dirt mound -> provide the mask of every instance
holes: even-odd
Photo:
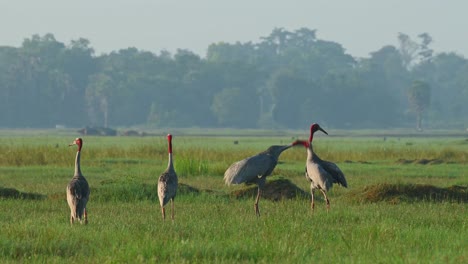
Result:
[[[180,183],[179,182],[177,193],[180,194],[199,194],[200,192],[200,190],[196,188],[186,184]]]
[[[107,136],[116,136],[117,134],[117,130],[105,127],[94,127],[86,126],[86,127],[76,131],[82,135],[88,135]]]
[[[395,162],[398,164],[413,164],[428,165],[432,165],[444,163],[444,160],[440,159],[419,159],[411,160],[403,159],[399,159]]]
[[[345,160],[344,163],[353,163],[368,164],[372,164],[371,162],[363,161],[359,161]]]
[[[261,195],[261,199],[266,199],[274,201],[279,201],[283,199],[293,199],[297,197],[301,197],[310,199],[310,194],[309,194],[298,187],[290,181],[286,179],[276,179],[278,180],[268,181],[267,182]],[[231,195],[238,199],[241,198],[251,198],[256,197],[258,188],[256,185],[246,189],[238,190],[231,192]]]
[[[451,202],[468,203],[468,186],[453,186],[445,188],[442,188],[431,185],[415,184],[378,184],[376,185],[367,186],[360,190],[356,190],[348,194],[352,197],[352,198],[360,202],[377,202],[384,201],[396,204],[403,201],[409,202],[422,201],[444,202],[448,201]]]
[[[143,131],[129,130],[127,130],[120,133],[121,136],[138,136],[140,137],[149,136],[151,135]]]
[[[414,160],[400,159],[399,158],[396,162],[396,164],[410,164],[414,162]]]
[[[414,163],[419,164],[425,165],[440,164],[444,162],[443,160],[439,159],[422,159],[414,161]]]
[[[13,188],[8,188],[0,187],[0,198],[15,199],[24,199],[37,200],[44,199],[45,197],[45,195],[43,195],[35,193],[29,193],[21,192]]]

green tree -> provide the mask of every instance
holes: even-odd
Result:
[[[412,86],[408,90],[408,99],[410,103],[411,110],[415,113],[416,117],[416,127],[418,131],[422,131],[422,125],[423,113],[426,111],[430,104],[431,94],[431,90],[429,84],[425,82],[417,80],[413,82]]]
[[[273,74],[267,86],[271,93],[273,100],[272,114],[274,121],[282,126],[287,127],[298,128],[304,126],[303,111],[303,105],[307,98],[313,95],[308,90],[308,84],[306,80],[288,70],[282,70]]]
[[[64,44],[57,41],[52,34],[45,34],[44,36],[34,35],[30,38],[24,40],[22,46],[18,51],[18,67],[11,73],[17,80],[15,94],[21,98],[18,102],[21,106],[19,110],[15,115],[16,119],[24,126],[41,127],[50,127],[56,124],[62,124],[67,123],[66,109],[67,95],[72,88],[73,84],[68,73],[64,72],[61,66],[61,57],[66,49]]]
[[[398,50],[393,46],[385,46],[378,50],[370,53],[371,57],[361,60],[354,71],[357,77],[359,83],[353,94],[357,95],[357,99],[361,105],[361,109],[367,112],[361,112],[362,121],[366,120],[364,125],[370,127],[386,127],[399,125],[398,122],[402,122],[405,113],[405,109],[408,109],[407,89],[411,84],[411,74],[403,65],[402,59]]]
[[[424,80],[432,87],[431,94],[431,108],[428,114],[431,118],[432,125],[442,125],[446,126],[450,124],[455,127],[461,128],[465,126],[468,114],[468,93],[466,92],[468,71],[468,60],[454,53],[441,53],[436,55],[429,60],[416,66],[412,72],[413,78]]]
[[[417,55],[418,49],[418,44],[410,38],[410,36],[406,34],[399,32],[401,33],[398,33],[399,48],[404,67],[408,69],[410,69],[413,65]]]
[[[420,38],[420,43],[411,39],[409,35],[402,33],[398,33],[399,48],[404,67],[409,70],[413,68],[415,65],[429,61],[433,55],[433,50],[429,47],[433,40],[431,36],[427,33],[422,33],[418,35],[419,40]]]
[[[256,127],[259,117],[259,108],[258,97],[254,91],[246,92],[236,86],[232,88],[226,88],[214,95],[211,108],[219,123],[219,125],[226,127],[252,128]]]
[[[108,127],[109,123],[109,113],[112,90],[114,85],[112,79],[108,75],[101,73],[91,76],[88,86],[86,89],[86,97],[88,108],[88,113],[92,124],[96,125],[102,122],[104,127]]]

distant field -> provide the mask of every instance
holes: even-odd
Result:
[[[71,131],[0,130],[0,263],[30,262],[52,263],[105,262],[161,262],[184,263],[193,262],[328,263],[356,262],[361,263],[466,263],[468,259],[467,203],[468,199],[468,138],[462,134],[437,132],[425,137],[374,131],[372,137],[366,130],[343,135],[343,131],[327,131],[333,136],[319,135],[314,139],[314,149],[323,158],[337,163],[346,175],[350,188],[334,186],[330,193],[331,209],[327,214],[321,195],[314,213],[310,212],[309,198],[304,196],[273,202],[266,197],[260,201],[261,218],[255,217],[252,197],[238,198],[232,193],[252,186],[224,186],[223,172],[233,162],[262,151],[272,144],[287,144],[298,138],[308,138],[307,131],[247,131],[227,130],[219,132],[194,130],[153,131],[155,135],[147,137],[97,137],[83,136],[82,170],[91,187],[91,197],[88,205],[90,225],[70,227],[68,206],[65,199],[65,187],[72,176],[76,147],[67,147],[78,134]],[[164,134],[173,133],[175,167],[182,185],[176,201],[176,221],[162,222],[156,191],[157,178],[167,165],[167,143]],[[286,151],[270,180],[286,179],[307,193],[310,185],[303,176],[306,150],[298,147]]]

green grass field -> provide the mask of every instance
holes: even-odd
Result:
[[[301,196],[275,202],[265,198],[260,201],[261,218],[256,218],[253,207],[254,197],[238,198],[232,192],[252,186],[224,186],[223,173],[231,163],[257,153],[274,144],[288,144],[298,137],[306,139],[307,133],[293,132],[263,136],[250,135],[229,136],[174,134],[173,144],[175,168],[182,184],[175,202],[176,220],[162,222],[156,188],[157,179],[167,165],[167,144],[165,136],[137,137],[85,137],[81,160],[83,173],[92,188],[88,205],[89,225],[70,225],[65,189],[72,176],[76,147],[67,147],[77,135],[73,133],[54,133],[28,131],[23,133],[0,132],[0,263],[30,262],[37,263],[194,263],[448,263],[466,263],[468,259],[467,203],[468,199],[468,141],[466,137],[389,137],[384,140],[382,136],[328,137],[320,134],[314,138],[314,150],[323,158],[337,163],[346,175],[350,188],[335,185],[329,194],[332,209],[327,213],[323,199],[318,193],[315,213],[310,212],[310,198]],[[270,180],[287,179],[308,193],[309,184],[303,175],[306,155],[305,148],[297,147],[284,152]],[[21,193],[6,197],[11,188]],[[198,192],[190,191],[186,185],[196,188]]]

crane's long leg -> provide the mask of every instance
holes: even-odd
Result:
[[[85,207],[84,209],[84,224],[87,225],[88,223],[87,212]]]
[[[161,206],[161,211],[163,220],[165,220],[165,210],[164,206]]]
[[[258,205],[260,198],[261,194],[266,182],[266,177],[262,176],[259,176],[259,178],[257,182],[258,186],[258,191],[254,206],[256,214],[259,218],[260,214]]]
[[[172,198],[171,201],[171,216],[173,222],[174,220],[174,213],[175,215],[174,210],[174,198]]]
[[[259,218],[260,214],[258,206],[259,201],[261,194],[261,188],[259,185],[258,190],[258,191],[254,206],[256,215],[257,215]]]
[[[327,199],[326,191],[321,189],[320,190],[324,196],[324,197],[326,201],[327,209],[327,213],[330,208],[330,203],[328,197]]]
[[[70,218],[70,224],[73,225],[74,221],[73,215],[71,213]]]
[[[313,213],[314,210],[314,192],[315,190],[311,184],[311,209]]]

